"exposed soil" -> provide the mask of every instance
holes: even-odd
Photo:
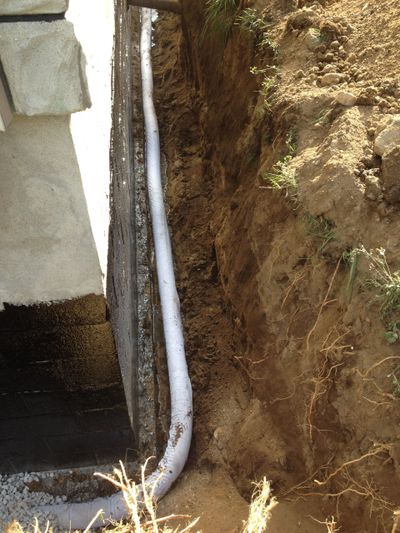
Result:
[[[363,243],[367,249],[384,248],[392,272],[400,268],[399,209],[400,138],[380,155],[375,141],[400,111],[398,27],[400,22],[400,6],[397,1],[336,0],[291,2],[259,0],[252,5],[268,25],[268,42],[257,48],[256,38],[233,26],[225,42],[211,30],[201,37],[204,16],[202,2],[184,3],[183,30],[179,16],[163,14],[157,23],[154,59],[157,104],[167,165],[169,214],[195,401],[194,441],[188,468],[172,493],[161,504],[163,510],[202,516],[200,526],[204,532],[237,531],[245,517],[254,482],[267,476],[280,503],[274,511],[270,531],[276,533],[328,531],[321,522],[333,515],[343,532],[392,532],[394,511],[400,506],[398,343],[388,344],[384,334],[399,318],[394,311],[382,319],[375,291],[367,287],[368,261],[360,259],[351,294],[349,287],[349,269],[342,255]],[[297,178],[295,188],[272,190],[267,176],[286,155],[285,171]]]

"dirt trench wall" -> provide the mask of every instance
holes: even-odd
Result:
[[[228,462],[239,489],[246,493],[248,480],[269,475],[278,494],[293,496],[292,487],[300,483],[294,494],[320,501],[324,493],[334,495],[326,500],[337,506],[347,531],[357,531],[363,522],[363,532],[390,527],[392,512],[399,500],[397,427],[399,420],[395,387],[397,351],[383,336],[388,325],[381,319],[375,293],[367,290],[368,262],[360,260],[351,298],[348,293],[349,270],[341,255],[361,244],[369,248],[385,247],[392,271],[399,267],[400,251],[396,235],[399,221],[398,212],[381,188],[380,159],[372,152],[376,135],[398,110],[374,105],[367,97],[370,83],[367,74],[358,78],[346,65],[363,62],[358,40],[365,37],[365,27],[358,28],[362,4],[354,0],[348,10],[341,13],[341,3],[317,4],[306,25],[295,26],[301,18],[294,5],[278,2],[262,3],[280,52],[277,59],[269,52],[260,57],[252,40],[233,28],[225,44],[211,34],[202,35],[204,2],[183,2],[183,55],[187,76],[201,97],[200,123],[204,145],[204,172],[214,179],[213,214],[210,223],[217,259],[219,277],[237,330],[242,338],[246,370],[256,407],[249,418],[259,427],[251,443],[241,426],[239,438],[226,444]],[[341,87],[325,88],[313,72],[322,68],[304,42],[307,26],[312,25],[341,25],[334,38],[346,55],[338,61],[347,90],[359,96],[352,106],[343,106],[336,100]],[[288,135],[295,131],[295,155],[290,159],[298,179],[296,197],[271,189],[263,177],[288,153]],[[262,69],[274,65],[280,70],[276,97],[271,108],[259,115],[259,78],[249,73],[252,65]],[[327,241],[310,227],[313,220],[328,220],[333,232]],[[328,62],[320,57],[332,53],[328,44],[318,58],[323,66]],[[383,67],[388,78],[396,74],[389,63]],[[379,34],[384,43],[391,41],[389,34]],[[369,177],[372,168],[378,181]],[[393,7],[392,17],[400,15]],[[370,36],[372,46],[377,36]],[[367,521],[371,509],[373,520]]]

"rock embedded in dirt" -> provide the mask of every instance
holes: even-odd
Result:
[[[322,72],[323,74],[333,72],[335,68],[333,64],[327,63],[322,70]]]
[[[379,180],[373,173],[367,172],[363,175],[365,184],[365,193],[367,198],[372,201],[375,201],[382,198],[382,192]]]
[[[334,85],[338,84],[342,82],[344,78],[342,74],[333,72],[331,72],[324,74],[320,79],[321,84],[323,87],[326,86]]]
[[[304,42],[307,48],[311,51],[315,51],[317,47],[319,47],[321,43],[320,42],[320,38],[318,30],[314,28],[310,28],[306,33],[306,34],[304,38]]]
[[[392,203],[396,203],[400,201],[400,144],[385,152],[382,158],[382,181],[385,189],[384,196],[387,202]]]
[[[379,133],[375,140],[374,146],[374,150],[377,155],[382,156],[394,148],[400,145],[400,116],[398,115],[393,117],[393,119],[390,124]]]
[[[311,26],[315,26],[319,18],[313,10],[308,8],[305,8],[289,16],[287,23],[287,27],[286,25],[288,31],[293,30],[301,30],[307,28]]]

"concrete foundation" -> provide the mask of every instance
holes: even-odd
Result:
[[[0,282],[0,310],[4,303],[17,304],[27,304],[72,298],[92,293],[101,295],[102,291],[100,268],[92,235],[77,162],[69,128],[69,117],[16,117],[5,134],[0,135],[0,268],[2,275]]]
[[[36,115],[61,115],[70,114],[85,109],[91,105],[85,77],[85,59],[80,45],[75,36],[73,25],[66,20],[50,22],[32,22],[6,23],[0,24],[0,57],[10,90],[16,113],[29,116]]]
[[[130,425],[122,382],[110,324],[106,317],[105,297],[92,295],[63,303],[50,305],[45,304],[28,307],[7,305],[0,318],[0,473],[96,465],[130,459],[134,456],[135,440]]]

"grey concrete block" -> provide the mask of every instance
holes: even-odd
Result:
[[[56,14],[65,12],[68,8],[68,0],[2,0],[0,7],[0,15],[22,15],[45,14]]]
[[[16,113],[29,116],[36,115],[63,115],[83,110],[90,106],[90,99],[87,86],[85,71],[85,59],[80,45],[74,33],[73,25],[69,21],[61,20],[52,22],[28,22],[0,24],[0,56],[10,89]]]

